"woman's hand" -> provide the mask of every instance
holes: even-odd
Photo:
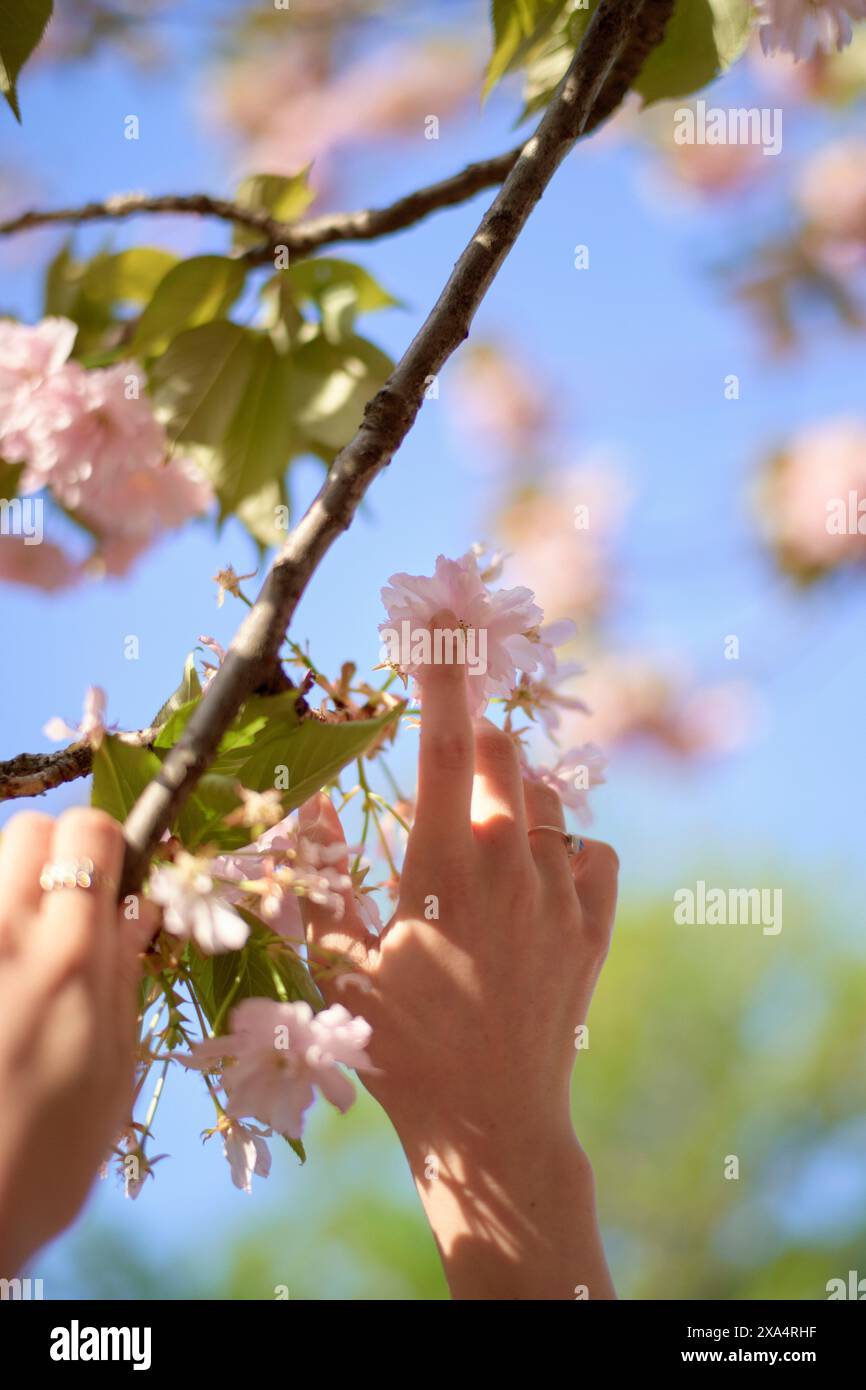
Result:
[[[530,826],[565,826],[557,793],[522,777],[514,740],[484,719],[473,727],[467,711],[465,670],[454,664],[425,670],[417,814],[408,845],[397,910],[380,938],[368,934],[348,895],[342,920],[306,905],[312,948],[344,952],[358,974],[328,988],[329,999],[364,1015],[374,1028],[369,1054],[378,1072],[365,1075],[365,1084],[386,1110],[404,1145],[455,1298],[535,1298],[614,1297],[595,1220],[592,1171],[572,1131],[569,1095],[577,1030],[583,1023],[609,943],[615,909],[618,861],[609,846],[590,840],[573,862],[561,837],[547,830],[529,835]],[[337,816],[324,796],[302,809],[302,834],[331,845],[342,835]],[[442,613],[433,625],[454,627],[454,618]]]
[[[0,1217],[0,1276],[9,1278],[36,1249],[64,1228],[80,1210],[99,1166],[129,1115],[133,1079],[138,956],[154,926],[150,913],[130,922],[117,910],[116,885],[121,869],[124,844],[121,825],[99,810],[68,810],[56,823],[46,815],[24,813],[11,820],[0,839]],[[39,878],[46,862],[66,864],[90,858],[96,868],[94,887],[41,891]]]

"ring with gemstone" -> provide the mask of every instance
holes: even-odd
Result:
[[[539,831],[552,831],[561,837],[565,845],[567,853],[571,856],[575,856],[582,852],[585,847],[585,843],[583,839],[562,829],[561,827],[552,825],[540,825],[529,828],[529,834]]]
[[[45,863],[40,873],[39,884],[44,893],[66,889],[77,889],[90,890],[102,886],[108,886],[110,881],[97,870],[92,860],[87,857],[73,861]]]

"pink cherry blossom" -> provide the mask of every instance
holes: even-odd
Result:
[[[822,149],[804,164],[798,182],[797,194],[799,203],[811,226],[822,235],[843,243],[866,245],[866,141],[854,139],[836,141]]]
[[[473,713],[481,713],[491,695],[508,695],[521,671],[533,672],[539,667],[552,670],[556,662],[551,644],[573,634],[573,623],[542,628],[543,612],[527,588],[490,590],[483,581],[476,554],[471,551],[457,561],[438,556],[433,576],[393,575],[381,595],[390,619],[379,627],[390,646],[391,634],[395,634],[401,648],[399,667],[404,674],[419,677],[425,662],[413,659],[412,651],[402,651],[404,624],[413,638],[427,630],[434,616],[443,609],[452,611],[467,638],[474,637],[475,660],[467,659],[469,700]]]
[[[106,732],[104,719],[107,703],[105,691],[101,687],[92,686],[87,689],[84,702],[82,720],[78,726],[72,726],[58,716],[51,718],[44,726],[43,731],[46,737],[57,742],[71,740],[87,744],[95,749],[99,748]]]
[[[241,949],[249,936],[249,927],[219,893],[205,861],[185,852],[180,852],[173,863],[158,866],[152,873],[149,882],[149,897],[163,908],[163,919],[165,930],[182,940],[193,940],[203,953],[212,954]]]
[[[745,742],[753,730],[757,712],[755,696],[746,682],[732,680],[713,686],[701,685],[681,662],[663,654],[612,652],[595,656],[581,684],[591,713],[566,711],[562,720],[564,736],[574,739],[590,736],[608,748],[618,745],[644,744],[683,759],[716,756],[733,752]]]
[[[93,572],[123,573],[133,558],[163,530],[176,528],[191,517],[208,510],[214,495],[196,464],[183,457],[170,456],[165,430],[154,414],[144,388],[143,371],[133,362],[88,371],[69,357],[77,329],[64,319],[47,319],[34,327],[4,321],[0,326],[0,452],[7,461],[25,464],[20,490],[25,494],[47,489],[101,537],[89,568]]]
[[[866,561],[866,422],[858,417],[841,417],[813,425],[796,434],[770,462],[759,494],[759,519],[766,538],[775,549],[783,566],[795,573],[808,573]]]
[[[669,177],[664,180],[664,192],[670,192],[670,183],[675,180],[681,187],[693,191],[702,198],[719,196],[740,191],[745,185],[754,180],[764,171],[766,161],[759,145],[745,143],[721,145],[698,143],[676,144],[672,139],[664,151],[664,171]]]
[[[4,416],[15,407],[16,400],[23,398],[44,379],[57,371],[66,361],[72,350],[77,332],[77,325],[66,319],[50,316],[34,327],[6,319],[0,320],[0,408]]]
[[[214,638],[204,635],[199,635],[199,642],[216,656],[217,664],[202,660],[202,680],[205,691],[225,659],[226,653],[224,647]]]
[[[75,584],[82,579],[81,566],[56,545],[43,540],[39,545],[28,544],[24,537],[17,535],[0,535],[0,580],[22,584],[51,593]]]
[[[325,169],[325,182],[334,155],[361,143],[404,136],[423,142],[427,115],[434,111],[440,120],[455,112],[477,88],[478,66],[463,44],[395,44],[375,56],[364,56],[334,73],[330,59],[313,37],[298,32],[292,43],[257,52],[233,66],[211,107],[217,119],[225,121],[227,111],[235,134],[245,135],[244,161],[246,168],[290,175],[314,161],[318,184]]]
[[[228,1098],[227,1113],[233,1119],[251,1117],[279,1133],[294,1139],[301,1139],[305,1115],[315,1097],[315,1088],[343,1113],[352,1105],[355,1093],[351,1080],[339,1069],[340,1064],[359,1070],[372,1068],[366,1049],[372,1032],[365,1019],[350,1015],[342,1005],[335,1005],[315,1015],[306,1002],[281,1003],[261,998],[244,999],[231,1013],[229,1033],[193,1045],[189,1056],[178,1059],[188,1066],[211,1072],[222,1063],[222,1082]]]
[[[222,895],[228,901],[244,905],[261,917],[271,929],[291,941],[303,942],[305,937],[299,899],[308,899],[340,919],[345,911],[345,894],[353,888],[351,878],[336,867],[347,853],[344,845],[320,845],[298,834],[293,819],[287,817],[265,832],[253,843],[232,853],[216,857],[209,866],[213,876],[223,882]]]
[[[236,1120],[228,1120],[221,1129],[225,1156],[230,1166],[232,1181],[236,1187],[247,1194],[251,1193],[253,1174],[265,1178],[269,1176],[271,1168],[271,1154],[266,1140],[270,1132],[245,1125]]]
[[[592,818],[588,800],[588,792],[591,788],[604,783],[605,757],[597,746],[588,743],[564,752],[552,767],[525,765],[525,774],[532,780],[543,784],[556,791],[564,805],[575,811],[578,819],[584,825],[589,824]]]
[[[27,464],[21,486],[24,493],[48,487],[63,505],[77,512],[98,531],[115,536],[150,538],[159,530],[174,528],[209,507],[213,495],[196,467],[186,459],[168,459],[168,445],[164,428],[156,419],[144,390],[142,372],[134,363],[121,363],[106,369],[87,371],[72,361],[48,377],[11,411],[3,431],[7,456]]]
[[[548,735],[554,739],[561,721],[562,711],[579,711],[588,714],[590,709],[583,700],[576,696],[567,694],[559,689],[562,684],[584,673],[585,668],[577,663],[569,663],[557,668],[551,676],[545,672],[540,678],[523,676],[506,703],[506,709],[510,712],[521,710],[532,719],[539,719]]]
[[[759,18],[761,43],[765,54],[780,50],[792,54],[795,59],[811,59],[814,55],[843,49],[853,38],[852,21],[866,18],[866,0],[756,0],[756,8]]]
[[[458,428],[468,434],[472,443],[479,443],[487,451],[513,461],[537,454],[540,442],[553,424],[556,412],[552,397],[545,391],[532,367],[510,351],[505,351],[497,345],[484,343],[476,346],[460,361],[451,402]]]
[[[497,519],[498,532],[512,556],[512,566],[532,575],[535,595],[545,611],[565,614],[579,622],[594,622],[609,610],[616,595],[614,550],[630,500],[630,490],[617,464],[612,459],[589,459],[580,465],[544,476],[539,482],[514,492]]]

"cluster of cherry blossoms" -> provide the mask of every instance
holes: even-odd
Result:
[[[466,661],[470,710],[479,717],[493,698],[503,701],[509,716],[517,710],[540,722],[550,735],[557,730],[560,709],[585,708],[580,700],[557,689],[560,682],[578,673],[577,666],[559,667],[555,649],[575,636],[575,624],[570,620],[544,624],[544,613],[531,590],[521,587],[494,590],[489,587],[501,573],[502,557],[495,557],[491,565],[481,570],[478,546],[456,561],[438,556],[433,576],[393,575],[381,595],[389,617],[379,630],[392,647],[395,634],[401,641],[403,660],[391,662],[404,678],[421,676],[424,663],[415,656],[425,648],[413,639],[429,630],[433,619],[444,611],[453,613],[470,659]],[[563,801],[585,824],[590,818],[587,790],[603,782],[604,757],[594,745],[586,744],[562,753],[553,769],[532,766],[523,752],[526,774],[555,788]],[[423,682],[419,692],[423,703]]]
[[[235,1185],[249,1193],[253,1175],[267,1177],[272,1162],[267,1140],[275,1135],[300,1142],[306,1115],[318,1091],[344,1113],[351,1105],[355,1088],[340,1067],[368,1068],[369,1023],[336,1004],[315,1014],[307,1001],[280,1001],[256,996],[244,999],[231,1010],[228,1031],[196,1042],[188,1038],[189,1051],[170,1055],[186,1067],[207,1073],[215,1100],[215,1084],[224,1092],[213,1133],[220,1133]],[[245,949],[253,921],[258,921],[299,958],[305,938],[299,900],[307,899],[339,919],[354,891],[353,878],[337,866],[346,856],[345,846],[323,847],[303,837],[292,819],[283,817],[248,846],[228,855],[193,854],[175,847],[171,861],[160,861],[150,874],[147,896],[161,908],[162,929],[181,947],[188,942],[204,956]],[[260,824],[278,814],[279,794],[240,791],[243,799],[234,823]],[[370,926],[381,926],[377,913],[371,917],[368,895],[364,895],[363,916]],[[127,1185],[128,1195],[138,1196],[139,1184]]]
[[[234,1183],[245,1192],[271,1169],[270,1139],[281,1136],[297,1147],[317,1092],[343,1112],[353,1103],[354,1087],[344,1069],[369,1070],[370,1023],[333,1002],[325,1008],[319,988],[327,980],[339,990],[350,980],[360,988],[368,984],[348,957],[306,943],[304,904],[339,921],[349,912],[376,935],[383,930],[375,893],[395,899],[414,808],[385,764],[385,742],[374,722],[385,719],[395,732],[406,704],[389,693],[395,669],[378,691],[358,679],[350,662],[334,682],[315,669],[306,653],[291,649],[305,673],[296,699],[304,701],[299,721],[317,729],[366,721],[367,740],[355,787],[343,788],[332,778],[338,815],[360,794],[363,827],[357,847],[318,839],[312,802],[287,815],[283,791],[233,784],[235,807],[207,823],[213,840],[201,835],[186,844],[180,820],[160,846],[145,889],[160,924],[147,960],[151,977],[143,1009],[139,1094],[152,1065],[174,1061],[203,1074],[216,1109],[216,1123],[207,1136],[220,1134]],[[563,688],[582,668],[559,664],[555,648],[573,636],[573,622],[545,624],[543,611],[528,588],[495,588],[501,560],[482,567],[479,546],[457,560],[438,557],[433,576],[395,574],[382,592],[390,624],[430,634],[431,620],[446,609],[454,613],[455,633],[477,637],[484,668],[466,679],[475,715],[496,700],[521,752],[526,775],[551,787],[584,822],[589,817],[588,791],[604,780],[604,759],[595,745],[585,744],[562,752],[551,767],[531,764],[523,745],[530,730],[540,726],[555,740],[563,717],[586,709],[580,699]],[[55,717],[44,728],[49,737],[85,743],[100,761],[141,745],[106,726],[106,692],[90,688],[78,726]],[[161,1082],[143,1122],[130,1121],[115,1148],[128,1195],[135,1198],[158,1160],[145,1152]],[[386,774],[391,800],[370,786],[363,757]],[[415,663],[411,658],[395,672],[417,678],[423,719],[423,663]],[[223,591],[240,597],[240,577],[227,570],[218,577]],[[314,683],[326,693],[322,708],[314,711],[311,702]],[[387,871],[379,884],[365,881],[379,860]],[[201,1030],[190,1025],[184,1008],[192,1002]],[[218,995],[211,993],[217,973],[222,981]],[[223,969],[214,958],[233,955]],[[197,698],[209,699],[207,682]]]
[[[144,374],[134,362],[121,362],[105,368],[87,369],[71,357],[77,326],[64,318],[47,318],[35,326],[0,319],[0,453],[7,463],[24,465],[18,491],[24,496],[46,491],[98,538],[97,548],[84,567],[55,547],[6,545],[20,538],[4,538],[2,574],[51,588],[76,580],[86,570],[121,575],[161,531],[176,528],[211,507],[212,489],[192,461],[170,454],[165,430],[154,415],[144,387]],[[19,553],[28,548],[41,554],[26,556]]]
[[[366,1049],[372,1032],[365,1019],[351,1016],[341,1004],[316,1012],[305,1002],[284,1003],[253,997],[241,1002],[232,1012],[228,1032],[193,1045],[190,1053],[177,1059],[190,1068],[219,1074],[227,1099],[224,1112],[234,1123],[250,1117],[265,1125],[267,1134],[276,1133],[298,1141],[302,1136],[305,1113],[315,1100],[315,1088],[343,1114],[353,1104],[354,1085],[339,1067],[346,1066],[359,1071],[372,1068]],[[244,1165],[244,1180],[236,1184],[249,1190],[250,1172],[261,1171],[261,1147],[255,1144],[255,1161]]]
[[[230,854],[206,858],[178,851],[172,862],[156,868],[151,876],[148,895],[162,907],[164,928],[181,941],[192,940],[203,953],[211,954],[242,949],[249,935],[249,927],[237,909],[242,908],[287,941],[302,943],[304,938],[299,899],[308,899],[340,918],[344,912],[345,894],[353,891],[352,878],[335,867],[345,855],[344,847],[326,848],[300,836],[291,818],[284,818],[249,845]],[[267,808],[269,794],[246,793],[245,815],[259,818]],[[279,805],[279,792],[273,796]]]

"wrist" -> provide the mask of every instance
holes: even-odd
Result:
[[[568,1179],[592,1186],[593,1182],[591,1165],[575,1134],[569,1118],[549,1123],[540,1127],[514,1121],[486,1126],[456,1122],[433,1124],[414,1123],[396,1127],[416,1182],[428,1186],[444,1173],[452,1173],[456,1178],[463,1170],[481,1170],[493,1181],[517,1195],[542,1181],[547,1187],[556,1180]]]
[[[604,1258],[596,1216],[594,1180],[591,1165],[569,1122],[529,1130],[516,1125],[485,1131],[455,1122],[444,1130],[413,1127],[400,1133],[420,1198],[437,1244],[453,1297],[463,1299],[541,1299],[608,1298],[615,1297]]]

